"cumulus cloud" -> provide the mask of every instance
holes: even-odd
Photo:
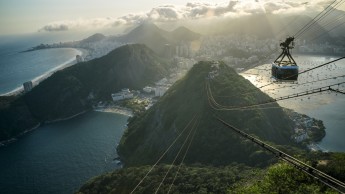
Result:
[[[40,33],[42,31],[52,32],[53,31],[66,31],[71,29],[90,28],[101,28],[108,27],[112,24],[113,20],[112,18],[94,18],[92,19],[81,19],[73,20],[59,21],[47,24],[40,29],[39,28]]]
[[[183,6],[173,5],[166,5],[157,7],[152,9],[146,13],[129,14],[121,17],[115,18],[108,17],[106,18],[82,19],[67,21],[61,21],[55,22],[45,25],[38,31],[64,31],[72,29],[80,29],[87,28],[91,29],[100,28],[110,28],[125,25],[129,25],[141,23],[145,21],[161,22],[170,21],[175,21],[194,20],[210,18],[227,18],[240,17],[245,15],[262,14],[289,14],[300,13],[307,10],[320,10],[325,7],[330,3],[329,0],[319,0],[311,2],[307,2],[292,0],[248,0],[236,1],[232,0],[227,3],[219,4],[213,4],[196,2],[187,4]]]

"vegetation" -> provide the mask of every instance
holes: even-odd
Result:
[[[293,132],[293,123],[280,108],[270,109],[257,109],[249,111],[223,111],[215,112],[209,106],[205,91],[205,80],[208,76],[209,72],[213,70],[212,62],[198,62],[185,77],[173,85],[167,92],[153,107],[143,114],[130,120],[127,131],[124,134],[118,147],[118,151],[122,159],[127,166],[134,166],[152,164],[156,161],[159,155],[169,146],[196,113],[199,118],[199,126],[192,145],[185,162],[188,164],[197,163],[216,165],[224,165],[234,162],[243,163],[254,166],[260,166],[269,164],[275,159],[249,141],[245,140],[240,137],[230,129],[226,128],[214,118],[215,113],[235,126],[259,137],[264,140],[277,144],[290,145],[295,145],[290,138]],[[219,64],[219,75],[211,81],[213,92],[215,96],[232,96],[226,99],[216,98],[222,104],[240,106],[256,103],[260,101],[270,100],[270,97],[255,88],[251,83],[240,76],[232,69],[223,64]],[[185,132],[172,149],[163,160],[165,162],[172,161],[187,134]],[[254,92],[245,96],[237,95],[253,89]]]
[[[165,180],[161,185],[158,193],[168,193],[170,186],[172,187],[170,193],[196,193],[200,194],[205,193],[215,193],[219,194],[228,192],[229,188],[235,183],[244,179],[250,179],[250,177],[260,174],[261,171],[257,169],[252,169],[242,165],[234,164],[230,166],[220,167],[215,167],[199,165],[188,166],[182,165],[177,176],[175,181],[173,181],[179,166],[172,166]],[[103,193],[126,194],[130,193],[150,169],[150,166],[143,166],[141,167],[135,167],[118,170],[92,179],[81,188],[78,194],[96,193],[101,194]],[[149,174],[139,186],[134,193],[155,193],[166,172],[168,172],[170,165],[159,165],[153,169],[153,171]]]
[[[38,125],[39,121],[35,119],[25,103],[21,98],[9,97],[0,97],[0,133],[0,141],[7,140],[23,132],[24,130],[32,128]]]
[[[144,113],[146,111],[145,106],[146,108],[149,104],[149,101],[147,100],[141,100],[137,98],[135,98],[131,99],[123,100],[118,103],[120,106],[128,108],[132,110],[134,115],[138,115]]]
[[[313,179],[309,176],[298,170],[292,166],[285,163],[279,163],[270,167],[266,172],[262,179],[257,180],[253,183],[249,183],[247,179],[245,183],[239,183],[236,189],[230,192],[232,193],[241,194],[245,194],[249,193],[253,194],[270,193],[286,193],[286,194],[290,193],[299,194],[312,193],[316,194],[321,193],[338,193]]]
[[[316,121],[318,128],[314,128],[313,131],[312,129],[308,135],[310,135],[310,139],[314,142],[319,142],[325,137],[326,133],[325,128],[323,124],[323,121],[321,120],[316,120]]]
[[[111,93],[117,92],[123,88],[139,89],[160,79],[168,73],[168,63],[164,60],[156,55],[153,51],[144,45],[126,45],[112,51],[108,55],[86,62],[82,62],[55,73],[50,77],[42,82],[28,93],[16,99],[10,101],[11,106],[7,106],[10,99],[0,98],[0,140],[4,140],[19,134],[23,131],[36,125],[41,122],[52,121],[57,119],[66,118],[90,109],[93,101],[104,100],[111,100]]]
[[[305,154],[303,157],[308,159],[312,165],[314,167],[328,174],[341,181],[345,182],[345,165],[344,167],[345,159],[345,153],[340,153],[320,152],[312,152]]]
[[[265,170],[246,166],[242,164],[233,163],[226,166],[215,167],[198,164],[188,165],[190,166],[182,165],[179,171],[177,166],[163,165],[159,165],[154,168],[133,193],[155,193],[158,187],[169,168],[171,168],[160,188],[158,193],[167,193],[171,185],[171,193],[210,193],[247,194],[276,193],[297,194],[312,193],[316,194],[323,193],[338,193],[314,179],[292,166],[282,162],[272,165]],[[80,194],[96,193],[100,194],[105,193],[112,193],[121,194],[130,193],[136,186],[149,170],[152,166],[143,166],[139,167],[133,167],[122,169],[96,177],[87,182],[77,193]],[[344,182],[344,170],[345,154],[341,153],[314,153],[314,158],[328,158],[327,163],[323,163],[321,168],[320,164],[317,168]],[[179,172],[176,177],[175,181],[173,181],[177,171]],[[337,177],[338,173],[342,178]],[[325,160],[318,160],[321,162]]]

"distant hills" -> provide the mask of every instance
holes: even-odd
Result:
[[[107,38],[106,36],[100,33],[95,33],[97,34],[94,34],[87,38],[80,41],[82,43],[87,43],[101,41]]]
[[[198,163],[212,165],[225,165],[233,162],[244,163],[248,165],[264,165],[271,157],[250,142],[244,140],[231,130],[223,127],[221,123],[214,118],[215,113],[237,127],[257,136],[263,140],[273,142],[274,144],[293,145],[291,138],[293,131],[293,123],[280,108],[268,109],[257,109],[246,111],[226,111],[214,112],[209,106],[205,88],[205,79],[212,70],[212,62],[200,62],[194,65],[194,66],[184,78],[173,85],[167,92],[154,106],[141,116],[135,117],[129,122],[127,131],[123,135],[120,145],[118,147],[118,152],[126,166],[134,166],[152,164],[157,160],[159,154],[163,152],[193,117],[194,113],[200,116],[200,120],[199,127],[185,163],[189,164],[194,163]],[[233,105],[246,105],[269,100],[272,98],[257,89],[247,80],[240,76],[232,69],[221,63],[219,66],[219,76],[212,80],[213,89],[216,96],[231,96],[227,98],[219,99],[219,103]],[[163,162],[172,161],[178,150],[177,148],[164,157]],[[243,96],[240,94],[247,91],[255,91]]]
[[[92,100],[98,100],[111,99],[111,93],[117,92],[123,88],[139,89],[162,78],[168,74],[169,64],[150,49],[144,45],[136,44],[132,45],[126,45],[116,49],[105,56],[86,62],[82,62],[55,73],[50,77],[42,82],[28,93],[18,98],[10,97],[0,97],[0,127],[0,140],[4,140],[14,136],[25,130],[42,122],[66,118],[90,109]],[[95,39],[102,36],[94,36]]]
[[[130,43],[139,43],[147,45],[150,48],[160,55],[164,55],[166,48],[167,43],[174,49],[177,44],[188,41],[190,42],[199,39],[201,35],[190,30],[184,27],[180,27],[172,31],[166,31],[157,27],[154,23],[150,22],[144,22],[125,35],[115,38],[117,41],[125,43],[129,42]]]
[[[305,25],[313,19],[309,16],[301,15],[291,15],[263,14],[255,14],[253,15],[245,16],[238,18],[233,19],[223,20],[209,24],[207,33],[212,34],[235,34],[250,35],[255,36],[261,39],[263,38],[276,39],[284,39],[288,36],[293,36]],[[316,28],[318,31],[318,33],[325,33],[324,39],[330,39],[330,37],[326,30],[321,27],[319,23],[315,23],[315,27],[306,32],[309,36],[303,36],[299,38],[303,39],[307,39],[316,32]]]
[[[282,40],[289,36],[293,36],[313,19],[318,13],[313,12],[312,14],[308,15],[282,14],[256,14],[234,18],[227,18],[215,20],[211,22],[200,22],[196,24],[191,24],[187,25],[188,28],[206,35],[228,35],[233,34],[254,36],[260,39],[269,39]],[[341,19],[338,21],[339,15],[344,15],[345,11],[336,10],[330,14],[326,20],[321,20],[314,23],[313,27],[309,28],[303,35],[297,38],[303,40],[319,43],[323,43],[326,41],[330,43],[344,45],[338,39],[344,40],[345,27]],[[328,18],[335,18],[333,20]],[[335,28],[332,26],[338,26]]]

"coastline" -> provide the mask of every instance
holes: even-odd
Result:
[[[62,121],[64,121],[72,119],[76,117],[84,114],[90,111],[102,112],[113,113],[124,115],[129,117],[133,117],[134,114],[133,113],[131,109],[119,106],[108,106],[106,107],[96,107],[93,109],[91,109],[85,110],[71,116],[64,118],[57,119],[49,121],[44,122],[44,124],[50,124]],[[0,141],[0,148],[8,145],[17,141],[19,137],[20,137],[27,134],[27,133],[32,132],[36,129],[40,127],[43,124],[39,123],[37,125],[31,128],[25,130],[18,135],[14,137],[12,137],[6,140]]]
[[[306,146],[306,148],[310,150],[311,151],[317,151],[328,152],[328,150],[323,148],[322,147],[318,145],[326,135],[325,128],[326,128],[321,120],[318,120],[310,116],[300,113],[299,113],[294,110],[287,108],[283,108],[283,110],[294,123],[295,124],[294,128],[294,132],[295,132],[291,137],[295,142]]]
[[[74,57],[66,61],[51,69],[43,74],[32,79],[33,87],[37,86],[38,84],[48,78],[56,72],[64,69],[73,65],[77,64],[76,58],[74,55]],[[22,93],[24,89],[23,86],[20,86],[7,93],[0,94],[0,96],[13,96],[18,95]],[[69,49],[74,49],[76,50],[78,55],[81,55],[84,59],[89,53],[89,51],[85,49],[79,48],[71,48]]]
[[[41,123],[38,123],[37,125],[31,128],[25,130],[18,135],[14,137],[10,138],[6,140],[0,141],[0,148],[4,146],[6,146],[17,141],[19,137],[20,137],[27,134],[28,133],[33,131],[41,126]],[[62,118],[54,120],[44,122],[45,124],[49,124],[67,120],[72,119],[78,116],[88,112],[90,110],[87,110],[80,112],[74,115],[64,118]]]
[[[68,117],[56,119],[55,120],[47,121],[43,122],[46,124],[57,123],[55,122],[65,121],[76,117],[85,113],[89,111],[90,110],[86,110],[82,111],[78,113]]]
[[[28,133],[33,131],[41,126],[41,123],[38,123],[37,125],[31,128],[25,130],[18,135],[7,140],[0,141],[0,148],[8,145],[17,141],[19,137],[20,137],[27,134]]]

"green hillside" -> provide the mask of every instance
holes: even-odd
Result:
[[[188,164],[197,163],[216,165],[224,165],[234,162],[239,162],[254,166],[267,164],[272,158],[251,142],[244,140],[231,130],[226,128],[212,116],[216,114],[235,126],[257,136],[263,140],[273,142],[274,144],[289,145],[293,144],[290,137],[293,132],[292,122],[280,108],[270,109],[257,109],[249,111],[223,111],[215,112],[210,108],[207,97],[205,87],[206,78],[212,69],[212,62],[198,62],[183,79],[174,84],[160,100],[148,111],[144,114],[130,120],[127,131],[123,135],[118,151],[126,166],[136,166],[140,165],[153,164],[159,156],[173,141],[195,114],[199,119],[199,126],[185,162]],[[212,88],[214,95],[232,95],[232,97],[219,100],[220,103],[237,106],[242,105],[246,105],[268,100],[271,98],[257,89],[253,85],[224,64],[219,64],[219,75],[211,81]],[[176,146],[163,158],[163,162],[171,162],[182,144],[179,140]],[[255,92],[243,96],[237,95],[249,90],[254,90]],[[188,133],[183,133],[181,140],[185,138]]]
[[[168,74],[168,63],[163,59],[159,57],[150,49],[144,45],[134,44],[136,45],[126,45],[116,49],[105,56],[86,62],[82,62],[55,73],[50,77],[42,82],[31,91],[20,97],[9,102],[4,98],[0,98],[0,105],[2,100],[11,106],[6,106],[0,107],[0,140],[8,139],[24,130],[32,127],[41,122],[49,121],[69,117],[79,113],[90,109],[92,101],[105,100],[111,100],[111,93],[117,92],[123,88],[140,89],[145,86],[159,80]]]
[[[217,167],[201,165],[184,165],[178,166],[160,165],[156,166],[137,188],[134,193],[155,193],[161,182],[163,182],[159,189],[158,193],[168,193],[170,188],[170,193],[213,193],[222,194],[226,193],[231,194],[251,194],[274,193],[290,193],[299,194],[312,193],[316,194],[327,193],[338,193],[288,164],[281,162],[264,169],[254,168],[239,164],[232,163],[226,166]],[[81,187],[77,194],[106,194],[110,193],[119,194],[126,194],[131,192],[150,169],[150,166],[143,166],[139,167],[133,167],[122,169],[96,177],[90,180]],[[315,166],[320,169],[339,180],[344,181],[344,176],[345,169],[343,164],[345,160],[345,154],[337,153],[318,153],[316,157],[319,164]],[[167,172],[167,177],[162,181]]]
[[[188,166],[182,165],[172,187],[170,193],[218,193],[216,194],[226,193],[237,181],[243,181],[248,178],[261,173],[261,171],[257,169],[252,169],[243,165],[239,165],[233,164],[235,165],[216,168],[217,167],[198,165]],[[130,193],[149,170],[151,166],[143,166],[141,167],[135,167],[118,170],[111,173],[108,173],[94,178],[89,181],[79,190],[78,194],[96,193],[103,194],[113,193],[116,194],[126,194]],[[169,170],[170,165],[161,165],[156,167],[142,183],[134,193],[155,193],[166,172]],[[173,166],[160,188],[159,193],[167,193],[178,169],[178,166]]]

